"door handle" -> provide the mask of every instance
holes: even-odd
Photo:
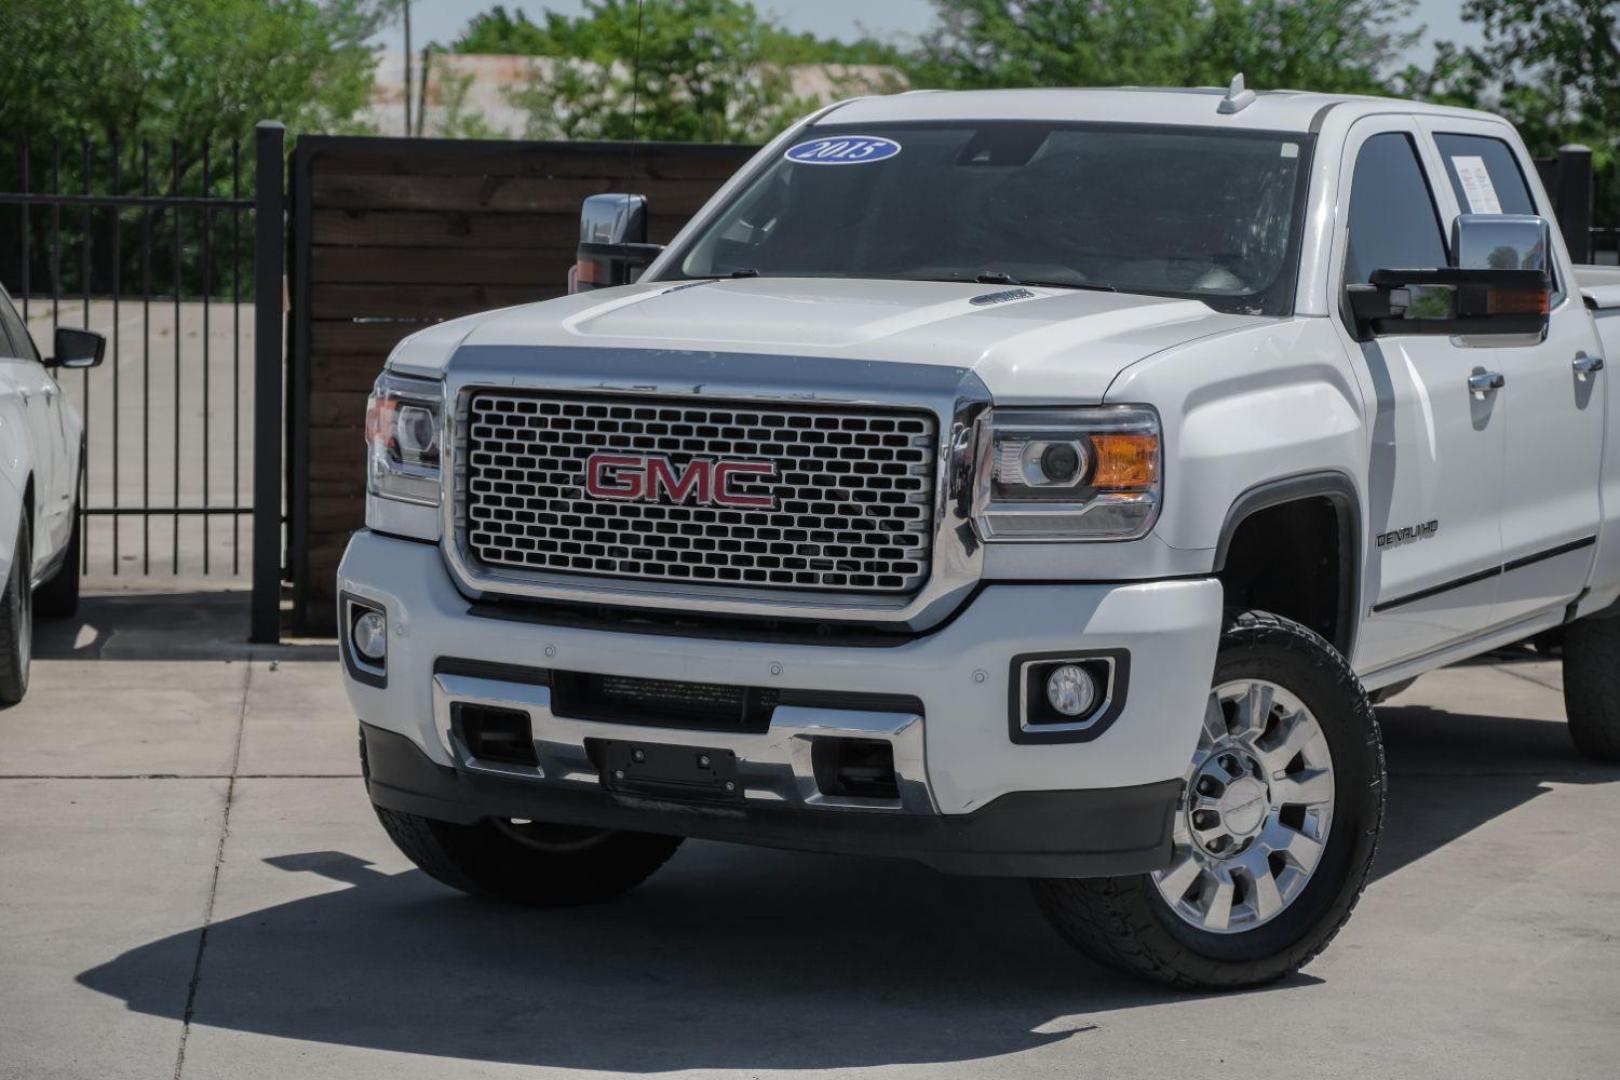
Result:
[[[1470,391],[1478,397],[1483,398],[1486,394],[1500,390],[1505,386],[1505,378],[1502,374],[1494,372],[1479,372],[1469,376],[1468,383]]]
[[[57,393],[57,389],[54,385],[49,385],[44,388],[44,395],[47,403],[54,402]]]
[[[1584,379],[1604,370],[1605,364],[1603,357],[1590,355],[1584,352],[1579,352],[1575,357],[1572,365],[1575,372],[1580,378]]]
[[[31,392],[25,388],[18,387],[17,392],[23,403],[26,405],[31,402]]]

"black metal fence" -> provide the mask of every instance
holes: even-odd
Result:
[[[1620,229],[1595,224],[1596,183],[1591,149],[1583,146],[1571,145],[1560,148],[1556,156],[1536,160],[1538,173],[1553,203],[1558,225],[1573,260],[1577,263],[1596,263],[1614,265],[1620,262]]]
[[[253,255],[251,176],[244,176],[241,144],[154,147],[82,140],[10,147],[0,167],[0,274],[38,341],[47,347],[56,325],[74,325],[105,332],[110,344],[104,367],[62,378],[86,422],[86,452],[80,480],[84,570],[104,573],[241,574],[244,568],[241,518],[251,513],[243,465],[251,433],[251,395],[244,394],[244,348],[250,341]]]

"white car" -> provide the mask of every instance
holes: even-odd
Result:
[[[94,367],[102,361],[106,341],[100,334],[68,327],[55,330],[54,356],[43,358],[8,294],[0,287],[0,577],[5,583],[0,599],[0,708],[18,703],[27,692],[35,614],[65,618],[76,611],[80,584],[80,532],[77,502],[84,441],[82,419],[55,379],[56,369]]]
[[[593,197],[583,221],[578,295],[448,322],[407,337],[390,357],[371,401],[367,529],[353,537],[338,576],[346,687],[361,725],[369,794],[393,840],[428,873],[457,888],[543,906],[601,900],[651,875],[686,837],[915,858],[952,872],[1025,876],[1059,932],[1094,959],[1184,988],[1253,986],[1295,971],[1329,943],[1361,894],[1383,824],[1385,765],[1371,697],[1439,667],[1537,634],[1562,634],[1571,734],[1591,755],[1620,760],[1620,395],[1604,361],[1620,347],[1620,272],[1572,266],[1526,146],[1506,121],[1484,113],[1381,99],[1233,88],[1229,90],[1070,90],[922,93],[847,101],[811,116],[764,149],[662,250],[646,244],[643,200]]]

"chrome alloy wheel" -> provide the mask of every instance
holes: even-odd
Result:
[[[1174,858],[1169,868],[1151,874],[1161,896],[1179,918],[1196,929],[1221,934],[1249,931],[1272,920],[1300,895],[1320,860],[1331,827],[1335,789],[1331,755],[1320,723],[1299,699],[1281,687],[1262,680],[1243,680],[1217,685],[1210,696],[1199,741],[1174,822]]]

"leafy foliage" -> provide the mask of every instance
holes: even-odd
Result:
[[[246,136],[259,119],[278,118],[292,131],[344,129],[367,102],[376,58],[366,42],[392,4],[386,0],[2,0],[0,14],[0,100],[6,103],[7,137],[26,139],[73,133],[180,141],[184,145]]]
[[[539,23],[499,5],[475,17],[452,46],[453,51],[529,55],[538,58],[527,84],[511,93],[512,101],[529,113],[528,137],[625,139],[633,137],[682,141],[762,141],[814,104],[794,97],[786,67],[793,64],[899,63],[898,49],[869,39],[845,44],[787,31],[742,0],[655,0],[640,7],[635,0],[586,0],[584,14],[573,18],[549,11]],[[639,81],[634,63],[640,55]]]
[[[1584,143],[1592,149],[1597,188],[1596,223],[1613,227],[1620,197],[1620,0],[1466,0],[1463,19],[1480,25],[1484,41],[1479,47],[1463,48],[1443,43],[1430,70],[1408,69],[1399,80],[1405,92],[1424,99],[1491,110],[1514,122],[1534,155],[1549,156],[1566,143]]]
[[[923,39],[921,51],[909,70],[914,84],[966,88],[1020,86],[1225,85],[1235,72],[1243,71],[1250,85],[1374,93],[1385,86],[1378,72],[1416,39],[1416,33],[1400,33],[1394,28],[1411,14],[1415,0],[934,0],[940,25]]]

